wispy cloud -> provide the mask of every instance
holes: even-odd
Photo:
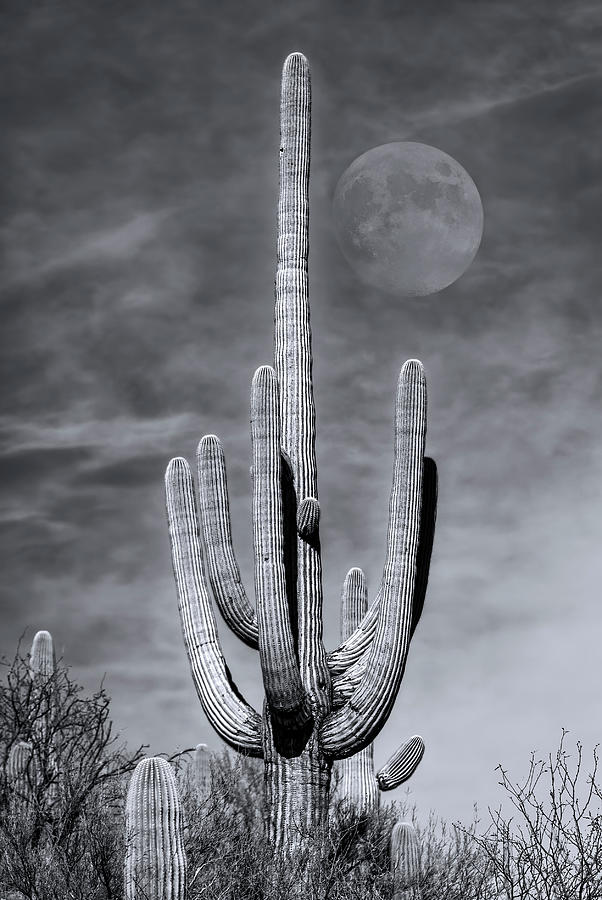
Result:
[[[9,283],[37,280],[61,270],[74,268],[88,264],[99,264],[128,259],[133,256],[146,244],[156,239],[162,224],[168,216],[173,215],[174,209],[164,209],[156,211],[139,213],[125,223],[119,223],[88,235],[73,235],[70,243],[68,234],[59,241],[62,246],[53,253],[44,246],[44,235],[33,227],[28,234],[25,228],[19,229],[19,250],[29,237],[38,245],[35,253],[29,247],[26,260],[17,252],[13,261],[15,270],[9,278]],[[54,242],[59,243],[55,234]]]

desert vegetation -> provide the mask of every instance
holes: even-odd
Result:
[[[2,896],[57,899],[69,897],[85,900],[94,897],[119,898],[122,886],[123,798],[127,777],[142,755],[142,748],[129,752],[114,733],[110,715],[110,701],[102,685],[93,693],[86,696],[63,661],[55,662],[51,636],[46,632],[37,633],[29,655],[18,650],[12,661],[3,663],[3,678],[0,684],[0,722],[2,771],[0,827]]]
[[[517,782],[500,769],[506,803],[481,822],[447,824],[401,803],[384,803],[380,794],[406,783],[421,762],[425,745],[418,734],[404,741],[382,770],[374,771],[371,745],[387,722],[401,685],[411,642],[425,602],[437,503],[437,468],[426,452],[426,381],[422,363],[411,358],[400,368],[395,401],[393,463],[386,552],[379,592],[369,604],[363,571],[351,567],[342,587],[341,645],[327,653],[322,635],[322,580],[308,284],[308,219],[311,87],[307,59],[297,52],[286,59],[282,76],[274,366],[259,367],[251,385],[252,497],[256,606],[249,601],[233,551],[224,454],[216,435],[204,435],[198,447],[198,491],[187,461],[176,456],[165,473],[168,523],[182,629],[194,684],[207,719],[230,750],[214,754],[203,744],[172,758],[127,749],[112,732],[109,699],[103,687],[87,697],[62,661],[56,662],[50,633],[37,632],[30,651],[5,664],[0,693],[0,894],[7,900],[216,900],[282,900],[296,896],[318,900],[590,900],[602,896],[602,824],[596,750],[588,772],[579,746],[572,757],[564,745],[547,760],[531,759],[526,780]],[[266,699],[261,712],[252,709],[233,682],[219,642],[213,599],[228,627],[258,654]]]
[[[293,894],[301,876],[317,900],[537,900],[595,900],[602,897],[602,797],[596,749],[587,759],[581,746],[570,747],[564,734],[557,750],[545,759],[531,757],[518,781],[500,767],[501,805],[470,823],[445,823],[402,802],[365,804],[344,793],[343,784],[350,776],[335,767],[327,826],[293,856],[282,857],[265,838],[269,816],[261,761],[200,745],[174,758],[144,756],[144,748],[129,751],[112,732],[109,698],[102,687],[86,696],[62,660],[40,673],[36,655],[38,636],[30,656],[17,653],[13,662],[5,663],[0,688],[0,719],[3,728],[0,809],[0,897],[13,900],[85,900],[201,900],[209,897],[247,900],[283,900]],[[51,647],[50,635],[43,633],[45,648]]]

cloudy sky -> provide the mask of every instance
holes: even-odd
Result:
[[[409,734],[423,734],[428,751],[411,787],[418,806],[458,819],[499,799],[494,768],[500,761],[520,776],[533,748],[543,753],[556,747],[563,726],[590,748],[602,738],[599,650],[602,637],[602,353],[602,8],[590,0],[486,0],[409,3],[349,0],[238,3],[62,0],[25,4],[10,0],[4,18],[1,349],[2,407],[0,418],[1,652],[10,656],[20,635],[48,627],[78,679],[93,687],[106,672],[116,723],[131,743],[149,742],[157,753],[205,741],[217,747],[194,693],[180,633],[164,515],[163,471],[171,455],[193,456],[201,434],[219,434],[227,453],[235,540],[246,583],[252,585],[248,408],[249,383],[255,367],[271,360],[280,69],[287,53],[301,49],[310,59],[314,90],[310,266],[327,645],[337,644],[339,589],[350,565],[363,566],[373,593],[382,570],[391,464],[393,398],[398,368],[408,356],[422,358],[430,381],[428,451],[440,464],[440,505],[429,593],[396,707],[375,748],[379,763]],[[404,301],[360,284],[338,250],[332,229],[331,200],[338,177],[354,158],[373,146],[400,139],[430,143],[459,160],[478,185],[486,215],[483,243],[473,266],[456,284],[430,297]],[[222,629],[226,656],[251,701],[260,704],[261,690],[256,657]]]

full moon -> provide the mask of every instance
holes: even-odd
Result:
[[[373,148],[360,156],[343,172],[336,186],[333,202],[334,223],[341,251],[362,282],[400,296],[425,296],[441,290],[456,281],[467,269],[476,255],[483,232],[483,209],[479,193],[472,179],[457,161],[439,149],[418,142],[393,142]]]

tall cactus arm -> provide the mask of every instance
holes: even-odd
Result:
[[[312,378],[311,335],[309,315],[308,251],[309,241],[309,186],[311,91],[309,68],[306,58],[301,53],[293,53],[285,60],[282,76],[281,105],[280,182],[278,213],[277,267],[275,291],[275,365],[280,387],[280,405],[283,448],[290,460],[298,498],[316,497],[315,418]]]
[[[423,740],[420,736],[413,736],[396,751],[376,774],[378,785],[381,791],[390,791],[401,785],[411,777],[422,760],[425,748]]]
[[[224,454],[220,441],[215,435],[206,435],[199,444],[197,454],[200,503],[200,516],[204,542],[207,573],[214,598],[223,618],[232,631],[247,645],[256,649],[258,645],[258,628],[256,614],[246,594],[234,553],[232,538]]]
[[[201,550],[193,480],[188,463],[182,458],[175,458],[169,464],[166,474],[166,497],[173,566],[177,588],[182,627],[194,683],[206,715],[213,727],[224,741],[239,751],[256,756],[262,756],[261,718],[243,699],[232,681],[220,647],[215,620],[204,583]]]
[[[409,646],[420,524],[424,448],[426,429],[426,384],[422,364],[416,360],[410,360],[403,365],[399,376],[396,405],[394,471],[389,510],[388,545],[382,581],[378,628],[371,649],[365,676],[357,690],[344,707],[331,713],[325,720],[322,730],[323,750],[330,755],[341,758],[357,752],[369,743],[378,733],[389,715],[402,679]]]
[[[286,590],[282,499],[281,492],[281,464],[278,386],[275,372],[271,367],[263,366],[254,374],[251,396],[251,430],[253,461],[253,507],[256,597],[259,632],[259,648],[266,699],[271,713],[280,722],[297,724],[298,720],[307,721],[308,713],[292,635]]]
[[[290,462],[297,502],[318,497],[315,446],[315,409],[313,393],[308,269],[311,85],[307,59],[300,53],[293,53],[285,60],[282,76],[280,130],[280,168],[278,214],[277,265],[275,289],[275,367],[280,388],[281,447]],[[325,711],[329,703],[330,681],[322,639],[322,577],[319,542],[298,533],[297,550],[296,604],[298,613],[298,646],[301,675],[314,709]]]
[[[425,457],[424,462],[420,533],[416,569],[416,577],[412,610],[411,636],[413,635],[422,613],[428,583],[436,520],[437,498],[437,466],[433,459]],[[379,592],[356,629],[340,646],[328,655],[328,665],[333,676],[341,675],[357,664],[366,654],[369,649],[377,628],[379,607],[381,594]],[[352,692],[357,685],[358,672],[360,679],[365,667],[365,660],[363,665],[354,670],[355,674],[349,672],[349,681],[353,683]],[[349,695],[349,684],[335,678],[332,685],[336,695],[340,685],[346,684],[347,700]]]
[[[380,598],[380,593],[357,627],[351,634],[349,641],[343,643],[339,649],[333,652],[329,658],[329,666],[333,675],[332,684],[334,708],[338,708],[348,701],[360,684],[368,664],[372,640],[376,631]],[[426,456],[424,461],[420,532],[417,559],[410,634],[411,639],[419,622],[423,609],[428,582],[435,527],[437,496],[437,469],[435,461]],[[365,644],[365,648],[361,656],[359,651]]]

